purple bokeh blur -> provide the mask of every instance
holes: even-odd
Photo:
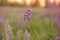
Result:
[[[56,37],[56,40],[60,40],[60,37]]]

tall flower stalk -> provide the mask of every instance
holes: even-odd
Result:
[[[6,22],[6,19],[2,17],[0,17],[0,40],[4,39],[3,34],[4,23]]]
[[[12,40],[12,30],[8,20],[6,20],[6,21],[2,30],[3,30],[3,34],[4,38],[2,39],[7,40]]]
[[[32,11],[31,9],[27,9],[25,12],[24,17],[24,21],[27,27],[27,28],[25,31],[24,36],[24,40],[30,40],[30,34],[27,30],[29,28],[30,30],[30,24],[29,26],[30,18]]]
[[[7,24],[7,32],[9,39],[7,40],[12,40],[13,36],[12,38],[12,30],[10,24]]]
[[[31,9],[27,9],[25,12],[24,17],[24,21],[27,27],[30,28],[29,21],[30,23],[30,18],[32,11]],[[26,27],[25,26],[25,28],[26,28]]]

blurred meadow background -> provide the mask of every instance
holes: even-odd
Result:
[[[58,0],[0,0],[0,40],[60,40],[60,1]]]

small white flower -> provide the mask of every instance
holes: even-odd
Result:
[[[30,40],[30,33],[26,31],[25,30],[24,39],[25,40]]]

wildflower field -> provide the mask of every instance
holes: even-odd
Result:
[[[60,13],[59,8],[58,7],[55,11],[54,7],[53,9],[49,8],[51,9],[47,8],[43,8],[31,7],[0,7],[0,31],[1,29],[0,36],[1,36],[0,39],[3,40],[56,40],[56,35],[60,35],[58,32],[57,34],[57,32],[56,25],[59,24],[57,21],[57,19],[55,18],[57,14],[55,16],[55,13]],[[59,32],[60,32],[60,30],[58,31]],[[53,11],[54,9],[54,13]],[[56,10],[57,10],[57,11],[56,12]],[[59,16],[59,18],[60,18],[60,17]],[[59,22],[60,22],[60,21],[59,20]],[[56,23],[57,23],[58,24],[56,24]],[[58,26],[58,28],[59,28],[59,27]]]

